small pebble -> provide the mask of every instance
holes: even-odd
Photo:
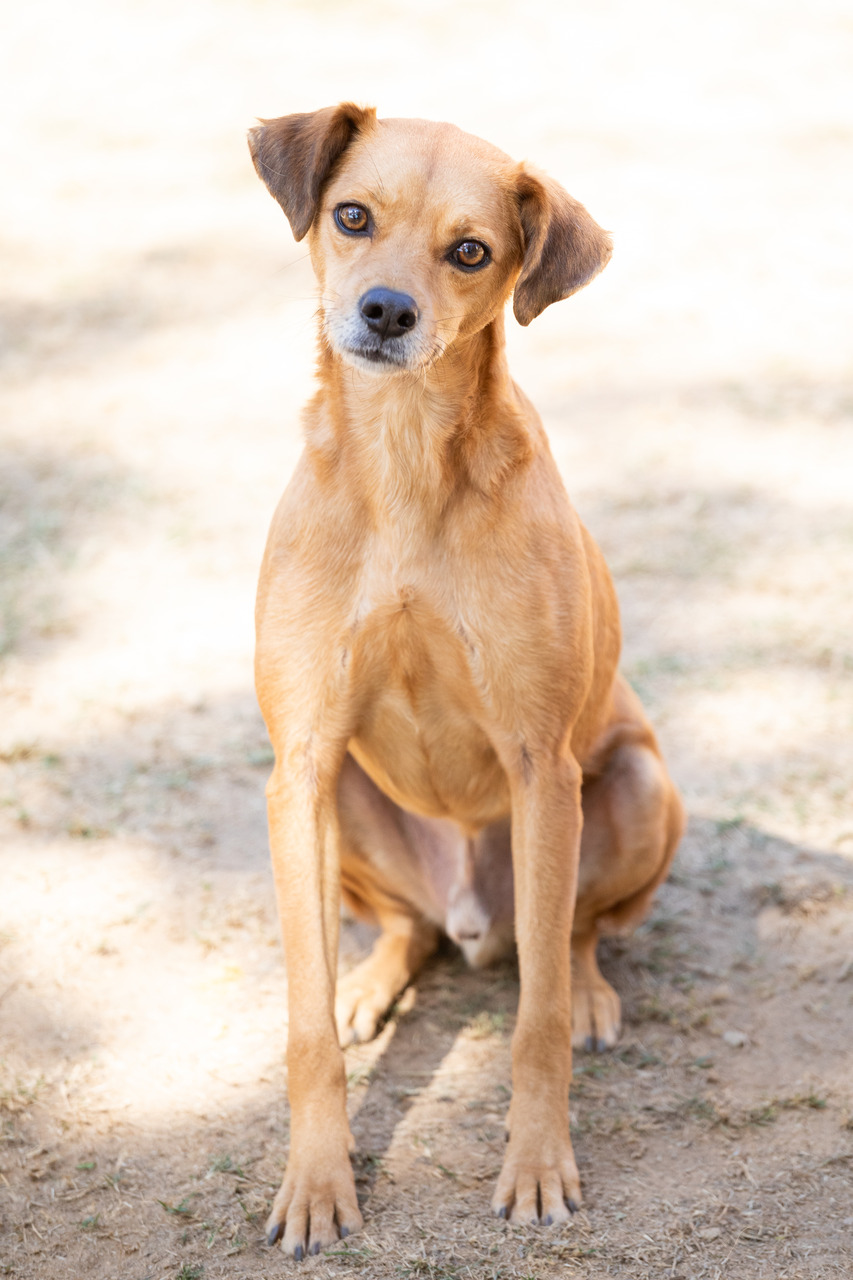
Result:
[[[749,1042],[749,1038],[743,1031],[732,1029],[724,1032],[722,1037],[726,1044],[734,1048],[741,1048],[746,1046]]]

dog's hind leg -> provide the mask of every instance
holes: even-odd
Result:
[[[381,931],[369,956],[338,981],[335,1014],[341,1046],[372,1038],[397,997],[437,947],[440,934],[433,886],[413,848],[413,824],[434,826],[438,824],[412,818],[385,796],[351,758],[347,757],[337,790],[341,837],[341,872],[343,900],[353,913],[370,924],[378,924]]]
[[[439,929],[385,891],[385,887],[373,880],[370,884],[372,918],[378,922],[381,931],[368,957],[338,981],[335,1008],[339,1040],[342,1048],[355,1041],[364,1042],[374,1037],[397,997],[409,984],[438,945]],[[349,887],[352,862],[348,860],[343,863],[343,896],[352,909],[358,912],[364,900],[361,895],[367,885],[362,873],[369,864],[363,864],[358,871],[358,899]]]
[[[665,878],[685,825],[682,805],[636,697],[620,680],[616,700],[618,719],[606,733],[607,744],[596,763],[594,775],[585,778],[583,789],[584,826],[581,847],[578,891],[572,941],[573,1045],[602,1051],[615,1045],[620,1031],[620,999],[600,972],[595,954],[600,935],[626,935],[645,917],[657,888]]]

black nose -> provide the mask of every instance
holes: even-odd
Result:
[[[414,328],[418,319],[418,308],[413,298],[406,294],[383,288],[373,288],[362,296],[359,306],[368,328],[382,339],[399,337]]]

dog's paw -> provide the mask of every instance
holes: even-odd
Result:
[[[358,1207],[352,1170],[348,1158],[332,1172],[311,1161],[295,1163],[291,1157],[282,1186],[276,1196],[265,1230],[268,1245],[275,1245],[280,1239],[282,1250],[299,1262],[306,1256],[315,1255],[362,1227],[362,1218]]]
[[[559,1138],[553,1133],[515,1138],[515,1127],[511,1134],[503,1166],[492,1201],[492,1209],[499,1217],[507,1218],[515,1224],[548,1225],[567,1221],[580,1207],[582,1198],[578,1173],[568,1133]]]
[[[339,1042],[343,1048],[354,1042],[365,1042],[374,1038],[381,1024],[393,1005],[398,992],[399,979],[393,980],[384,975],[371,956],[338,982],[335,1011]]]
[[[619,996],[608,982],[596,971],[595,977],[587,982],[574,980],[572,991],[572,1043],[574,1048],[603,1052],[614,1047],[618,1040],[621,1028],[621,1002]]]

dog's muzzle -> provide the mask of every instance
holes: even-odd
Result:
[[[395,370],[401,371],[417,369],[433,357],[434,347],[421,325],[421,315],[416,301],[408,294],[377,285],[366,291],[346,315],[333,312],[325,317],[324,325],[334,347],[344,358],[358,366],[380,372]]]

